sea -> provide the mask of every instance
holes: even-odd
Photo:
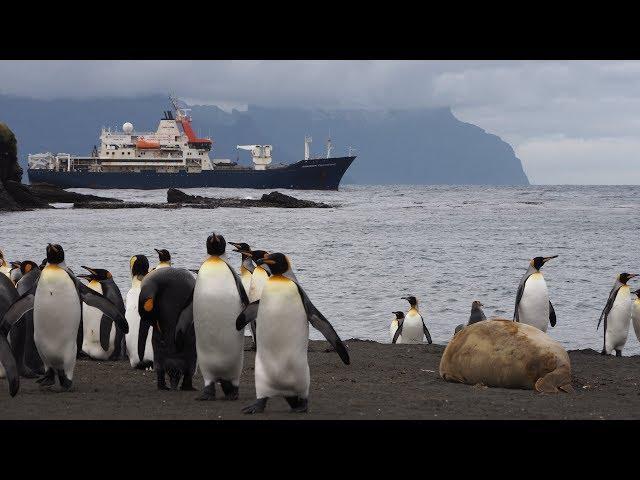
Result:
[[[228,208],[159,210],[155,209],[85,210],[58,203],[57,209],[1,214],[0,246],[9,260],[43,260],[47,243],[59,243],[64,247],[68,265],[78,274],[82,265],[110,269],[124,296],[130,287],[129,260],[132,255],[146,254],[152,266],[158,262],[154,248],[170,250],[175,267],[198,268],[206,257],[206,237],[215,231],[230,241],[247,243],[255,248],[288,254],[298,279],[318,309],[331,321],[341,338],[390,342],[389,327],[394,311],[409,309],[403,296],[417,296],[420,310],[435,343],[447,344],[458,324],[467,322],[473,300],[482,301],[486,315],[512,319],[517,286],[532,257],[559,255],[542,268],[557,316],[557,325],[547,332],[568,349],[602,349],[603,329],[595,327],[618,272],[640,273],[640,186],[531,186],[515,187],[386,185],[382,186],[344,185],[337,191],[282,191],[292,196],[337,205],[331,209]],[[166,202],[166,191],[73,189],[80,192],[143,202]],[[211,189],[186,189],[186,193],[217,197],[260,198],[265,190]],[[640,344],[631,326],[624,355],[640,353]],[[239,268],[240,256],[228,248],[228,255]],[[632,287],[640,287],[640,278],[629,281]],[[311,328],[311,339],[323,338]]]

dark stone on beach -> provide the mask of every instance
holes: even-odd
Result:
[[[120,201],[116,202],[86,202],[74,203],[73,207],[76,209],[122,209],[141,208],[164,209],[177,209],[183,205],[177,204],[157,203],[127,202]]]
[[[167,192],[167,202],[171,204],[181,204],[193,208],[217,208],[221,207],[236,208],[261,207],[282,208],[332,208],[332,206],[324,203],[302,200],[296,198],[276,191],[262,195],[261,199],[219,198],[215,198],[193,195],[189,195],[175,188],[170,188]]]
[[[10,194],[17,204],[24,208],[52,208],[47,202],[40,197],[34,194],[30,186],[14,181],[7,181],[5,184],[6,191]]]
[[[47,184],[33,184],[28,187],[33,194],[42,200],[49,203],[72,203],[76,204],[85,203],[106,202],[117,203],[121,203],[122,200],[114,198],[70,192],[56,186]]]

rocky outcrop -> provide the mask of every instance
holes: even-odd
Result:
[[[105,202],[118,203],[123,202],[121,199],[85,194],[76,193],[67,191],[55,186],[47,184],[35,184],[28,187],[31,193],[46,202],[53,203],[72,203],[77,204],[84,203]]]
[[[221,207],[236,208],[261,207],[272,208],[332,208],[332,206],[324,203],[298,199],[294,197],[275,191],[267,194],[263,194],[261,199],[219,198],[215,198],[193,195],[189,195],[175,188],[170,188],[167,192],[167,202],[171,204],[181,204],[195,208],[217,208]]]

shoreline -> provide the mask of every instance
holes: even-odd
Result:
[[[14,398],[9,397],[4,380],[0,384],[0,419],[155,419],[264,420],[365,419],[423,420],[430,419],[632,419],[640,417],[640,356],[605,357],[590,349],[568,351],[572,365],[572,382],[576,393],[542,394],[529,390],[516,390],[449,383],[440,378],[438,368],[444,345],[395,345],[366,340],[350,339],[345,341],[350,351],[351,365],[344,365],[326,341],[309,340],[309,364],[312,373],[308,414],[290,414],[285,399],[275,398],[270,400],[265,413],[260,415],[245,415],[239,410],[255,400],[254,377],[254,353],[245,349],[244,367],[240,385],[240,400],[232,402],[223,400],[208,402],[194,401],[199,392],[156,391],[154,372],[131,369],[128,361],[106,362],[79,360],[76,366],[73,391],[68,393],[40,390],[34,379],[21,379],[20,393]],[[194,378],[194,385],[199,391],[204,384],[198,372]]]

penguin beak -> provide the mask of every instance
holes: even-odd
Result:
[[[628,279],[630,279],[638,276],[640,274],[628,274]]]
[[[87,280],[91,280],[92,278],[92,276],[87,274],[78,274],[77,276],[78,278],[82,278]]]
[[[154,248],[155,251],[159,254],[160,254],[160,250],[156,248]]]
[[[243,254],[250,255],[251,255],[251,252],[249,251],[244,250],[241,248],[239,243],[233,242],[227,242],[230,244],[234,246],[235,247],[233,251],[236,252]]]
[[[269,265],[273,265],[276,263],[273,259],[265,258],[261,258],[256,261],[257,266],[258,265],[262,265],[264,264]]]
[[[96,271],[93,269],[89,267],[85,266],[82,266],[80,267],[88,271],[93,275],[96,275]]]
[[[553,255],[555,256],[544,257],[543,259],[543,263],[545,263],[552,259],[556,258],[559,256],[557,255]]]

